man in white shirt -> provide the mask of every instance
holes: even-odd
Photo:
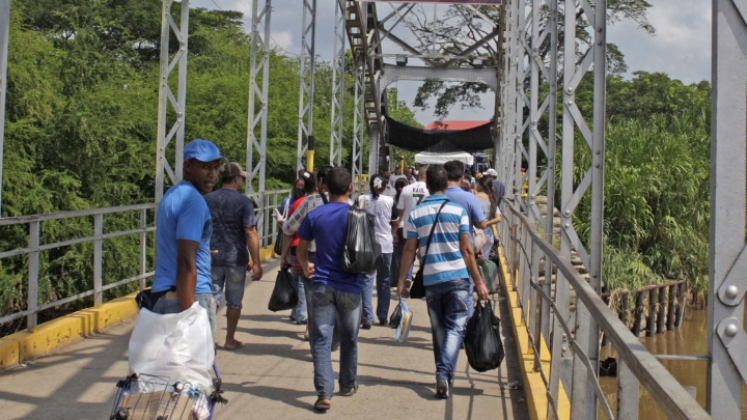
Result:
[[[430,195],[425,182],[426,178],[427,166],[422,166],[418,173],[416,182],[404,188],[397,203],[397,208],[399,215],[398,220],[393,222],[392,229],[392,233],[397,245],[395,251],[401,257],[404,247],[404,240],[398,240],[404,238],[403,229],[406,231],[410,213],[414,207],[421,203],[421,201]],[[413,270],[411,265],[405,280],[413,280]],[[396,282],[397,277],[393,277],[396,273],[392,273],[392,278]],[[402,233],[398,236],[398,230]]]

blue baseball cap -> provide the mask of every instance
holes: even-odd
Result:
[[[196,159],[201,162],[211,162],[217,160],[226,160],[221,154],[217,146],[210,141],[201,139],[194,139],[184,149],[184,160]]]

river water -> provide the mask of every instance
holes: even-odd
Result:
[[[707,355],[707,311],[688,308],[685,312],[685,318],[680,327],[662,334],[658,334],[654,337],[645,337],[640,340],[652,354],[660,354]],[[707,362],[703,361],[677,361],[665,360],[661,362],[678,381],[692,393],[694,392],[698,403],[705,408]],[[645,389],[641,385],[639,419],[663,420],[667,418]],[[614,412],[614,404],[616,400],[616,378],[601,378],[602,388]],[[743,384],[742,395],[742,419],[747,419],[747,393]],[[614,350],[609,346],[602,349],[601,360],[612,354]],[[599,419],[605,418],[600,410]]]

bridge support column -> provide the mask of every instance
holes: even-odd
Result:
[[[190,0],[183,0],[180,5],[180,22],[178,26],[172,15],[173,0],[162,0],[161,46],[168,46],[170,37],[172,32],[179,42],[179,47],[171,61],[168,47],[161,48],[160,62],[159,95],[157,134],[156,190],[155,195],[156,203],[160,202],[164,190],[165,174],[173,185],[181,181],[183,176],[183,159],[185,116],[187,73],[189,8]],[[169,84],[170,77],[175,67],[178,67],[177,94],[175,98]],[[170,142],[175,138],[174,170],[170,165],[167,154]],[[169,104],[176,115],[176,119],[167,133]]]
[[[246,159],[247,177],[245,188],[247,192],[252,193],[256,191],[265,192],[267,129],[268,103],[270,52],[272,0],[265,0],[262,8],[259,7],[259,0],[253,0],[252,11],[250,77],[248,112],[248,127]],[[259,25],[264,18],[264,34],[260,34]],[[261,72],[262,78],[262,86],[257,83],[257,77]],[[259,157],[256,165],[254,161],[254,155],[255,149]],[[258,124],[260,129],[258,142],[256,131]],[[257,102],[260,109],[256,112]],[[259,62],[256,57],[261,54]]]
[[[332,93],[330,155],[330,166],[342,166],[343,136],[343,110],[345,43],[345,7],[344,0],[338,0],[335,10],[335,22],[333,48],[333,57],[332,64],[333,70]]]
[[[711,157],[710,242],[708,304],[708,360],[706,409],[716,420],[739,418],[741,413],[741,388],[747,372],[747,361],[744,356],[747,347],[744,326],[744,298],[747,287],[747,248],[745,244],[745,222],[746,136],[747,124],[745,117],[747,106],[745,87],[747,80],[747,57],[745,49],[747,42],[747,12],[744,2],[731,0],[712,0],[712,82]]]
[[[297,170],[305,166],[302,161],[305,154],[310,150],[308,165],[313,167],[313,111],[314,89],[315,49],[316,16],[317,0],[303,0],[303,8],[301,54],[299,106],[299,119],[297,161]],[[310,166],[309,170],[314,170]]]
[[[10,0],[0,0],[0,217],[2,217],[2,194],[3,172],[4,133],[5,117],[5,102],[7,87],[7,70],[8,54],[9,36],[10,14]]]
[[[381,132],[378,126],[369,126],[369,176],[371,176],[378,173],[379,169],[379,160],[380,138]]]
[[[353,136],[352,171],[353,180],[357,179],[356,186],[356,194],[362,193],[363,157],[364,149],[363,144],[365,115],[364,117],[364,102],[363,98],[365,91],[365,87],[363,81],[363,73],[365,69],[365,65],[362,58],[355,58],[354,79],[355,79],[354,96]]]

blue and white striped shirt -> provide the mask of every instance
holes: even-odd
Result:
[[[456,203],[450,202],[446,204],[438,217],[438,222],[434,230],[429,252],[425,255],[429,235],[439,209],[447,197],[441,194],[428,196],[410,212],[406,235],[407,239],[418,239],[420,244],[421,262],[424,268],[423,277],[424,285],[429,286],[449,281],[470,278],[460,249],[460,234],[469,234],[470,227],[468,214],[465,209]]]

